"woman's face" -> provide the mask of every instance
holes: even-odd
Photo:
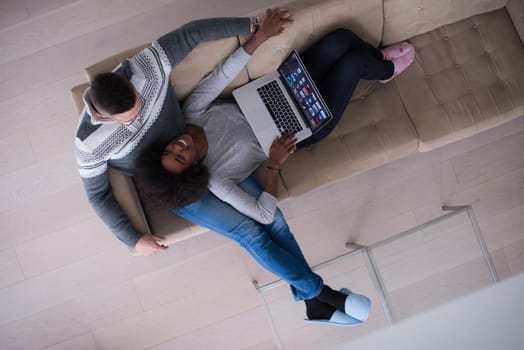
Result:
[[[161,164],[163,168],[172,173],[180,174],[196,163],[201,160],[207,155],[208,149],[208,144],[206,135],[204,129],[189,122],[186,126],[186,133],[171,141],[165,148],[162,154],[161,160]]]
[[[179,137],[171,141],[165,148],[162,154],[161,160],[161,164],[163,168],[172,173],[180,174],[196,162],[197,158],[196,149],[193,139],[190,134],[184,134]]]

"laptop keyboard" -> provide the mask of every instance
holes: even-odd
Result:
[[[295,134],[303,129],[296,116],[276,81],[272,81],[256,89],[274,121],[281,134]]]

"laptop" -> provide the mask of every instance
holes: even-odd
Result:
[[[253,81],[233,91],[233,95],[243,113],[254,132],[264,152],[268,157],[271,144],[277,136],[285,134],[294,134],[297,138],[297,143],[306,139],[311,136],[332,120],[332,115],[296,51],[293,51],[282,63],[277,70]]]

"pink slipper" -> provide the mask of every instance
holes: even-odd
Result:
[[[386,83],[397,77],[400,74],[412,64],[415,58],[415,53],[413,52],[397,58],[394,58],[392,61],[394,65],[394,71],[393,76],[388,79],[384,80],[380,80],[381,83]]]
[[[384,60],[392,60],[410,53],[415,52],[415,49],[413,45],[407,42],[401,42],[389,46],[382,49],[379,51],[383,54]]]

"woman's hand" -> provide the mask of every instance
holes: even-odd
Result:
[[[296,149],[296,142],[297,140],[294,134],[289,134],[275,138],[270,148],[270,153],[267,165],[266,178],[265,177],[264,191],[278,198],[279,171],[282,165]]]
[[[281,166],[289,157],[296,149],[296,138],[294,134],[290,134],[279,137],[277,136],[273,142],[270,149],[270,153],[267,166],[280,169]]]

